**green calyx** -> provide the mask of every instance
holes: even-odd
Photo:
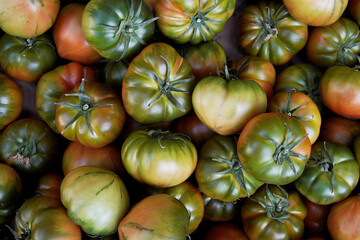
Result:
[[[224,67],[224,71],[220,71],[220,70],[217,65],[217,74],[218,76],[223,78],[224,79],[228,82],[232,81],[230,80],[235,80],[239,79],[238,76],[238,70],[233,69],[228,67],[226,62],[225,61]]]
[[[270,139],[266,139],[275,145],[276,149],[275,153],[274,153],[273,157],[275,161],[278,165],[282,165],[284,161],[288,162],[289,165],[292,170],[296,175],[298,174],[296,171],[295,166],[293,162],[290,157],[295,157],[304,160],[308,157],[307,156],[303,156],[296,153],[292,151],[292,149],[305,139],[307,135],[295,141],[291,142],[290,141],[292,135],[292,131],[290,127],[284,122],[284,124],[288,130],[285,137],[284,141],[280,144],[275,141],[276,140]]]
[[[89,115],[90,112],[95,109],[100,107],[107,106],[112,106],[112,104],[95,104],[90,96],[84,92],[84,79],[83,77],[81,84],[79,85],[78,92],[76,93],[69,93],[65,94],[65,96],[74,97],[78,97],[79,101],[79,103],[77,104],[62,102],[55,103],[55,105],[63,106],[78,111],[76,115],[68,122],[64,128],[61,133],[62,133],[71,125],[75,122],[81,117],[85,117],[86,123],[89,130],[92,135],[94,135],[94,132],[91,123]]]
[[[147,108],[151,107],[153,103],[154,103],[158,100],[164,95],[170,102],[174,107],[182,112],[186,112],[186,110],[180,103],[173,95],[173,92],[189,93],[190,92],[186,91],[176,88],[175,86],[181,84],[187,83],[193,81],[194,79],[193,77],[181,80],[174,82],[171,81],[171,67],[167,59],[164,57],[160,55],[160,56],[164,61],[166,65],[166,72],[164,78],[160,77],[157,73],[151,70],[148,70],[148,74],[154,79],[158,82],[159,93],[147,103]]]
[[[281,191],[284,195],[285,197],[275,194],[273,194],[270,190],[268,186],[268,184],[266,184],[266,194],[264,197],[264,202],[263,202],[256,200],[262,207],[266,209],[267,213],[267,216],[272,219],[276,220],[282,223],[283,223],[290,217],[290,213],[286,211],[290,206],[290,202],[288,199],[288,193],[282,188],[278,185],[276,185]],[[267,201],[267,197],[268,197],[270,201]],[[278,199],[277,201],[275,198],[276,196]]]
[[[203,12],[203,0],[200,0],[199,9],[197,13],[193,16],[188,13],[187,14],[188,9],[184,10],[183,13],[184,14],[189,17],[191,21],[190,25],[185,32],[177,37],[176,39],[180,39],[186,35],[186,34],[192,30],[193,32],[191,39],[188,41],[192,41],[195,37],[196,33],[199,31],[203,39],[203,41],[207,41],[208,40],[206,37],[203,29],[205,29],[212,34],[215,35],[215,34],[209,27],[206,22],[221,23],[223,22],[220,20],[211,19],[205,16],[209,13],[216,7],[216,3],[207,10]]]
[[[20,232],[20,236],[18,233],[16,233],[14,229],[7,225],[6,226],[10,231],[13,235],[15,240],[30,240],[31,238],[31,231],[27,222],[25,223],[19,216],[19,212],[16,212],[16,214],[15,219],[16,217],[15,223]]]
[[[160,147],[164,149],[166,147],[162,145],[161,141],[170,139],[173,140],[181,140],[184,144],[183,150],[188,145],[184,139],[184,137],[190,138],[187,136],[179,133],[168,131],[164,131],[160,129],[149,129],[151,130],[147,130],[147,135],[152,138],[157,138],[158,142]]]
[[[309,105],[309,102],[307,100],[307,105],[303,106],[299,106],[292,109],[290,108],[291,98],[291,94],[296,91],[295,89],[291,89],[288,93],[286,105],[286,108],[280,108],[279,112],[295,118],[296,119],[302,121],[311,121],[314,117],[313,115],[311,119],[309,119],[299,116],[294,116],[294,114],[297,110],[305,108]]]
[[[18,40],[22,42],[24,46],[16,53],[18,54],[22,54],[25,50],[29,49],[33,49],[37,52],[38,52],[41,57],[44,58],[47,56],[44,56],[37,46],[38,43],[42,43],[46,44],[50,46],[55,50],[55,47],[50,42],[33,38],[24,38],[16,37]]]

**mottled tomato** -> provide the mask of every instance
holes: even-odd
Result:
[[[208,230],[205,230],[206,232],[205,236],[203,240],[249,240],[249,239],[240,227],[240,226],[230,223],[223,223],[215,225]]]
[[[37,196],[43,196],[55,198],[59,200],[60,200],[60,186],[63,179],[59,174],[51,173],[47,173],[41,177],[36,187],[35,194]]]
[[[82,64],[94,64],[102,58],[88,43],[85,39],[82,30],[82,15],[85,8],[85,4],[72,3],[62,7],[57,17],[54,25],[52,30],[54,41],[56,45],[56,49],[60,57],[72,61],[78,62]]]
[[[235,216],[238,210],[237,206],[238,208],[237,202],[225,202],[217,199],[213,199],[207,196],[203,193],[201,193],[203,198],[204,208],[204,218],[211,221],[218,222],[224,222],[232,220]]]
[[[18,118],[22,110],[23,98],[22,90],[17,83],[4,74],[0,73],[0,131],[6,126],[13,121]]]

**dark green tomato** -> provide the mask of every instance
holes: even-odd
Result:
[[[182,44],[189,42],[192,44],[197,44],[203,41],[208,41],[213,39],[214,35],[221,32],[228,18],[229,0],[221,0],[223,1],[212,0],[158,0],[154,8],[155,16],[160,18],[157,21],[157,25],[163,34],[167,37],[174,40],[176,42]]]
[[[241,216],[245,232],[249,238],[253,240],[272,239],[300,240],[304,232],[304,221],[303,221],[307,214],[307,209],[302,201],[301,196],[298,192],[292,191],[288,193],[284,190],[274,185],[263,185],[251,198],[247,198],[243,204],[241,210]]]
[[[0,163],[0,225],[6,222],[16,210],[20,202],[20,198],[22,193],[22,182],[20,177],[14,169],[8,165]]]
[[[313,145],[311,153],[311,157],[301,177],[294,183],[299,192],[311,201],[318,204],[325,205],[338,202],[348,197],[357,184],[359,179],[359,165],[352,152],[350,149],[341,144],[330,142],[321,141]]]
[[[40,116],[49,126],[54,132],[59,133],[59,132],[55,124],[56,104],[60,98],[63,94],[72,90],[78,85],[80,84],[83,77],[87,81],[96,81],[98,78],[98,76],[94,69],[90,67],[84,66],[76,62],[71,62],[65,65],[60,66],[46,73],[42,76],[37,84],[36,91],[36,108]]]
[[[6,126],[13,121],[18,118],[22,110],[23,96],[22,91],[18,84],[7,76],[1,73],[0,74],[0,131]]]
[[[32,197],[24,202],[16,214],[14,225],[15,235],[20,238],[15,239],[27,239],[31,240],[44,239],[52,239],[75,240],[81,240],[81,232],[80,227],[71,221],[61,203],[58,199],[49,197],[42,196],[40,197]]]
[[[180,184],[169,188],[157,189],[152,189],[150,190],[152,194],[166,193],[172,196],[182,202],[187,209],[189,216],[189,225],[188,229],[187,234],[190,234],[196,230],[202,220],[204,213],[204,208],[203,201],[202,197],[200,193],[190,182],[184,182]]]
[[[358,61],[357,56],[360,52],[360,32],[357,24],[353,21],[343,17],[332,24],[324,27],[319,27],[315,28],[310,32],[308,42],[306,48],[307,57],[309,62],[319,67],[326,68],[338,63],[350,66],[354,66]]]
[[[84,35],[87,42],[102,56],[109,59],[116,60],[124,58],[129,58],[135,56],[151,37],[154,33],[155,25],[154,21],[156,20],[148,6],[141,0],[124,0],[120,1],[116,0],[91,0],[86,6],[82,18],[82,26]]]
[[[103,70],[102,69],[102,74],[106,84],[108,84],[120,94],[121,94],[122,85],[122,81],[125,74],[128,68],[129,64],[124,62],[124,61],[119,60],[121,61],[110,61],[106,63]]]
[[[150,130],[138,130],[129,135],[122,146],[121,153],[124,166],[128,173],[134,178],[140,182],[159,188],[170,187],[177,185],[185,181],[192,173],[195,169],[197,162],[197,153],[196,149],[187,136],[173,132],[167,131],[148,129]]]
[[[204,218],[209,220],[212,221],[219,222],[223,222],[232,220],[235,216],[237,211],[237,207],[236,202],[224,202],[220,200],[216,199],[213,199],[207,196],[203,193],[201,193],[203,199],[204,209]]]
[[[259,181],[266,183],[284,185],[294,181],[300,177],[310,156],[311,150],[311,144],[304,129],[296,119],[287,115],[277,112],[267,113],[258,115],[250,120],[246,125],[240,135],[237,148],[240,161],[249,174]]]
[[[163,43],[153,43],[144,48],[139,55],[136,56],[130,64],[128,69],[123,79],[122,94],[123,101],[126,112],[138,122],[144,124],[148,124],[171,121],[184,115],[192,108],[191,97],[192,91],[196,83],[193,75],[191,66],[188,61],[181,57],[174,48],[167,44]]]
[[[237,143],[235,137],[229,136],[223,136],[217,135],[204,143],[201,149],[197,166],[195,172],[197,182],[201,191],[211,198],[227,202],[231,202],[243,197],[247,197],[253,194],[263,183],[253,178],[243,167],[238,157],[237,150]]]
[[[56,163],[60,156],[59,151],[59,141],[56,134],[42,121],[34,118],[24,118],[9,124],[0,137],[0,160],[23,173],[30,174],[36,174],[43,173],[50,169]]]
[[[9,75],[18,80],[26,82],[34,82],[38,81],[42,74],[43,74],[49,70],[55,65],[57,58],[57,53],[52,40],[47,34],[45,34],[32,38],[25,39],[6,34],[4,34],[0,39],[0,62],[1,66]]]
[[[73,91],[64,94],[56,104],[55,124],[62,135],[69,140],[78,142],[87,147],[99,148],[111,143],[119,136],[125,122],[126,114],[120,98],[114,89],[104,83],[96,82],[86,82],[82,81],[80,85],[76,86]]]
[[[272,0],[270,1],[262,1],[257,4],[246,7],[240,20],[239,29],[240,36],[238,42],[240,47],[246,54],[263,57],[270,60],[273,65],[282,65],[286,63],[305,46],[308,36],[308,30],[307,25],[296,20],[291,16],[286,8],[280,0]]]

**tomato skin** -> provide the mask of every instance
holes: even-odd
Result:
[[[37,111],[40,116],[49,126],[54,132],[59,133],[55,123],[56,106],[55,103],[59,101],[60,98],[63,94],[72,90],[81,83],[82,77],[87,81],[96,81],[98,78],[98,76],[94,69],[90,67],[84,66],[79,63],[75,62],[71,62],[69,63],[58,67],[46,73],[42,76],[37,84],[36,91],[36,107]]]
[[[62,203],[65,207],[70,218],[75,223],[81,226],[82,230],[88,234],[107,236],[114,234],[117,230],[118,224],[128,211],[130,203],[129,196],[125,185],[121,179],[114,173],[108,170],[99,167],[91,166],[81,166],[73,170],[65,176],[61,184],[60,190]]]
[[[282,65],[286,63],[305,46],[308,36],[308,30],[307,25],[294,19],[288,12],[282,1],[272,0],[270,1],[261,1],[255,5],[250,5],[244,9],[239,26],[239,33],[240,35],[238,43],[241,49],[248,55],[259,56],[270,60],[271,63],[275,65]],[[277,14],[271,14],[271,11],[275,11]]]
[[[132,207],[127,215],[123,218],[118,227],[119,240],[157,239],[166,239],[183,240],[187,239],[186,234],[189,222],[189,216],[186,207],[177,199],[167,194],[156,194],[145,198]]]
[[[60,202],[60,186],[63,179],[59,174],[51,173],[47,173],[41,177],[36,187],[35,194],[37,196],[42,196],[55,198],[59,200]]]
[[[197,162],[197,152],[195,147],[187,137],[173,132],[157,130],[138,130],[129,135],[129,136],[122,145],[121,153],[124,166],[129,174],[138,181],[149,185],[155,187],[161,188],[175,186],[185,181],[192,173],[195,169]]]
[[[309,235],[313,235],[326,231],[326,220],[328,216],[331,206],[332,205],[320,205],[312,202],[306,198],[304,196],[303,201],[303,202],[307,209],[307,214],[304,220],[305,228],[308,234]]]
[[[327,221],[327,225],[332,238],[332,239],[337,240],[360,240],[360,231],[359,227],[360,221],[360,195],[355,196],[351,196],[344,200],[333,205],[328,216]]]
[[[213,39],[214,35],[220,32],[228,19],[228,14],[229,0],[218,1],[214,0],[204,0],[200,1],[190,0],[158,0],[158,1],[154,9],[155,16],[159,18],[156,23],[161,32],[167,37],[180,44],[184,44],[188,42],[192,44],[197,44],[203,41],[209,41]]]
[[[60,57],[68,60],[78,62],[87,65],[94,64],[102,58],[88,43],[85,39],[84,35],[82,31],[82,15],[86,5],[75,3],[71,3],[61,8],[54,25],[52,30],[54,41],[56,45],[56,49]]]
[[[359,96],[360,90],[360,84],[358,80],[360,76],[360,72],[355,68],[351,68],[344,66],[334,66],[327,69],[321,79],[319,87],[321,97],[325,105],[331,110],[335,113],[341,116],[352,119],[360,119],[360,100]]]
[[[11,35],[16,36],[23,38],[32,38],[40,35],[52,27],[59,11],[60,7],[60,0],[44,0],[40,1],[14,0],[13,1],[1,0],[0,3],[2,13],[0,17],[0,26],[3,31]]]
[[[210,230],[206,231],[206,234],[203,240],[249,240],[245,233],[241,230],[239,226],[234,224],[228,223],[223,223],[213,226]]]
[[[291,15],[295,18],[302,22],[311,26],[324,26],[329,25],[337,21],[342,15],[346,8],[348,4],[348,0],[325,0],[321,1],[311,0],[283,0],[284,4],[288,9]],[[303,6],[303,8],[299,8],[299,6]]]
[[[0,74],[0,107],[1,111],[0,116],[0,131],[6,126],[19,117],[22,110],[23,96],[22,91],[18,84],[7,76],[1,73]]]
[[[327,68],[337,63],[350,66],[354,66],[358,61],[356,56],[360,51],[360,36],[359,29],[356,23],[344,17],[334,23],[328,26],[315,28],[310,32],[308,41],[306,47],[306,52],[309,62],[321,68]]]
[[[232,220],[235,216],[237,212],[237,207],[236,202],[226,202],[216,199],[212,199],[211,197],[207,196],[203,193],[201,193],[203,199],[204,207],[204,218],[211,221],[220,222],[224,222]]]
[[[43,74],[51,69],[55,64],[58,58],[53,42],[49,35],[45,33],[34,38],[28,39],[20,38],[6,34],[3,35],[0,39],[0,63],[2,68],[11,76],[19,81],[28,82],[37,82],[42,75]]]
[[[357,23],[359,26],[360,22],[360,1],[358,0],[349,0],[348,6],[348,10],[350,14]]]

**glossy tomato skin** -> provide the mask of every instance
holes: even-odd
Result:
[[[182,45],[188,42],[192,44],[197,44],[203,41],[209,41],[213,39],[214,35],[220,32],[223,28],[228,18],[228,14],[229,0],[218,1],[214,0],[204,0],[200,1],[188,0],[159,0],[155,6],[154,10],[155,16],[159,18],[156,23],[161,32],[167,37]]]
[[[6,126],[19,117],[22,110],[23,96],[22,91],[18,84],[14,81],[4,74],[0,73],[0,110],[1,108],[0,115],[0,131]]]
[[[155,25],[153,15],[150,9],[143,1],[137,0],[126,0],[122,1],[112,0],[92,0],[87,3],[82,16],[82,28],[86,41],[102,56],[112,60],[116,60],[134,57],[146,43],[154,34]],[[151,18],[153,20],[147,24],[143,25],[144,22],[150,21]]]
[[[298,20],[307,24],[311,26],[324,26],[329,25],[337,21],[342,15],[346,8],[348,4],[348,0],[326,0],[322,1],[310,0],[284,0],[283,2],[288,9],[291,15]],[[299,6],[304,6],[300,9]]]
[[[109,85],[113,88],[121,95],[122,85],[122,81],[128,68],[129,63],[120,60],[118,61],[110,61],[106,63],[102,71],[102,75],[104,80],[105,80],[105,83]]]
[[[72,221],[80,226],[85,233],[92,235],[108,236],[114,234],[117,230],[118,224],[128,211],[130,203],[129,197],[126,186],[120,178],[114,173],[99,167],[91,166],[81,166],[73,170],[65,176],[60,189],[62,204],[67,208],[67,212]]]
[[[211,221],[218,222],[224,222],[231,221],[236,215],[238,207],[237,202],[226,202],[216,199],[212,199],[211,197],[207,196],[203,193],[201,193],[203,199],[204,207],[204,218]]]
[[[306,52],[309,62],[321,68],[327,68],[337,63],[350,66],[354,66],[358,61],[356,56],[360,51],[360,36],[359,29],[356,23],[344,17],[334,23],[328,26],[315,28],[310,32],[308,41],[306,47]]]
[[[349,196],[356,186],[359,179],[359,164],[355,158],[351,150],[343,145],[327,141],[320,141],[313,145],[311,153],[311,157],[301,177],[295,182],[295,186],[299,192],[311,201],[317,204],[324,205],[331,204],[342,200]]]
[[[360,221],[360,196],[358,195],[356,196],[351,196],[344,200],[338,203],[334,204],[331,208],[330,212],[327,219],[327,226],[331,235],[332,239],[337,240],[360,240],[360,231],[359,227]]]
[[[222,223],[214,226],[210,229],[206,231],[206,234],[203,240],[249,240],[249,239],[243,231],[238,225],[230,223]]]
[[[307,209],[307,214],[304,220],[305,228],[307,235],[314,235],[327,231],[326,221],[331,207],[331,205],[320,205],[312,202],[306,198],[304,196],[303,201],[303,202]]]
[[[153,43],[144,48],[132,61],[123,79],[122,92],[122,98],[126,112],[138,122],[144,124],[150,124],[171,121],[184,115],[192,108],[191,100],[191,94],[196,83],[193,75],[191,66],[188,61],[181,57],[174,48],[167,44],[163,43]]]
[[[37,82],[42,75],[43,74],[51,69],[55,64],[58,57],[54,46],[53,41],[49,35],[45,33],[34,38],[21,38],[5,34],[0,39],[0,62],[1,66],[9,75],[18,80],[25,82]]]
[[[282,65],[286,63],[305,46],[308,36],[308,29],[306,24],[296,20],[291,16],[282,1],[272,0],[270,1],[261,1],[255,5],[250,5],[244,9],[239,26],[239,39],[238,43],[241,49],[248,55],[259,56],[270,60],[271,63],[275,65]]]
[[[87,81],[96,81],[98,78],[98,76],[94,69],[90,67],[84,66],[79,63],[75,62],[71,62],[65,65],[59,66],[41,76],[36,88],[36,107],[37,111],[40,116],[50,127],[54,132],[59,133],[59,132],[55,124],[56,107],[55,103],[59,101],[60,97],[67,92],[72,90],[81,83],[82,77]]]
[[[244,167],[253,177],[259,181],[266,183],[284,185],[294,181],[300,177],[310,156],[311,148],[311,144],[304,129],[296,119],[278,112],[266,113],[258,115],[250,120],[246,125],[240,135],[237,147],[238,155],[241,162]],[[292,169],[290,162],[294,165]]]
[[[47,171],[55,164],[59,158],[59,140],[56,135],[43,121],[33,118],[22,118],[8,125],[0,137],[0,159],[5,163],[13,167],[18,171],[29,175],[43,173]]]
[[[52,32],[57,51],[60,57],[68,60],[78,62],[87,65],[94,64],[102,58],[88,43],[85,39],[82,30],[82,15],[85,8],[85,5],[77,3],[72,3],[62,7],[56,19]]]
[[[198,157],[196,149],[189,139],[185,136],[174,132],[148,129],[149,130],[138,130],[129,135],[129,136],[122,145],[121,153],[124,166],[129,174],[138,181],[149,185],[155,187],[161,188],[175,186],[185,181],[192,173],[195,169]]]
[[[3,31],[11,35],[16,36],[23,38],[31,38],[36,37],[42,34],[52,27],[59,11],[60,7],[60,0],[44,0],[40,1],[38,0],[34,1],[20,0],[9,1],[5,0],[1,0],[0,3],[1,7],[0,26]]]
[[[59,174],[51,173],[47,173],[40,178],[38,183],[36,187],[35,194],[37,196],[42,196],[51,197],[59,200],[60,202],[60,186],[63,179]]]
[[[118,227],[119,240],[157,239],[166,239],[183,240],[187,239],[186,234],[189,222],[189,216],[186,207],[177,199],[167,194],[155,194],[143,199],[130,209],[129,213],[123,218]]]
[[[227,202],[233,202],[240,198],[251,196],[263,183],[253,178],[242,166],[237,153],[237,141],[235,137],[217,135],[205,142],[201,149],[199,156],[199,160],[195,172],[196,179],[200,190],[208,196],[212,198]]]

